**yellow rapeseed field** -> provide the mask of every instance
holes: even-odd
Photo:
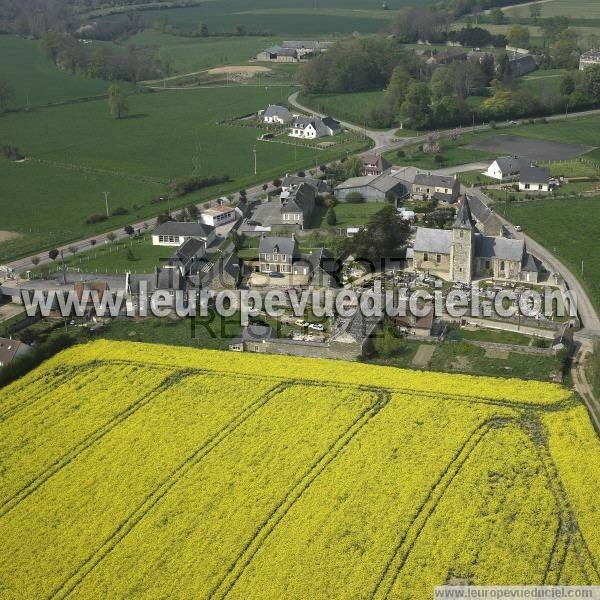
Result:
[[[131,343],[98,342],[66,350],[0,393],[0,597],[17,599],[60,598],[117,598],[358,599],[367,598],[430,599],[433,586],[449,583],[500,584],[600,584],[600,442],[581,403],[562,387],[544,383],[417,372],[345,362],[223,352]]]

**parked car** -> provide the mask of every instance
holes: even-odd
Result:
[[[261,226],[261,223],[257,221],[253,220],[248,220],[246,223],[247,225],[252,226]]]
[[[299,327],[308,327],[309,325],[309,323],[308,322],[304,320],[299,319],[295,321],[295,325]]]
[[[284,278],[285,276],[284,274],[277,272],[270,272],[269,275],[269,277],[274,278]]]
[[[310,323],[308,327],[316,331],[324,331],[324,327],[322,324],[318,323]]]
[[[518,225],[515,225],[515,231],[520,232],[524,231],[523,230],[522,226]]]

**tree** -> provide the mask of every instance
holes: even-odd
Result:
[[[116,236],[114,232],[108,232],[110,233],[106,234],[106,238],[109,242],[113,242],[116,238]]]
[[[596,102],[600,101],[600,68],[599,64],[594,66],[586,69],[584,73],[585,79],[585,86],[587,91],[592,97]]]
[[[13,91],[7,80],[3,78],[0,78],[0,112],[4,112],[6,108],[8,101],[13,97]]]
[[[566,96],[570,96],[574,92],[576,87],[576,83],[575,79],[572,74],[566,73],[561,79],[559,87],[562,94]]]
[[[31,258],[31,263],[35,266],[37,266],[40,262],[41,261],[40,257],[36,256],[35,256]]]
[[[128,114],[129,110],[126,96],[121,86],[117,82],[110,85],[108,92],[108,102],[110,111],[112,116],[117,119],[121,119]]]
[[[393,71],[388,85],[386,89],[386,96],[394,106],[397,112],[405,99],[410,80],[410,75],[404,65],[400,64],[395,67]]]
[[[348,250],[356,257],[370,260],[376,262],[383,258],[394,258],[407,239],[410,231],[409,225],[401,220],[396,209],[392,204],[386,205],[368,221],[366,228],[360,231],[348,241]]]
[[[344,174],[347,179],[360,176],[362,174],[364,166],[362,160],[357,156],[353,156],[344,162]]]
[[[91,239],[90,241],[90,245],[93,247],[97,244],[97,240],[95,239]]]
[[[487,113],[490,118],[504,118],[509,116],[512,100],[512,95],[511,91],[500,88],[498,88],[492,97],[485,100],[482,104],[482,109]]]
[[[188,206],[186,210],[188,215],[191,220],[195,220],[198,218],[199,212],[198,208],[196,204],[192,204]]]
[[[507,20],[506,16],[500,7],[496,7],[491,10],[490,14],[492,21],[496,24],[503,24],[507,22]]]
[[[124,227],[124,231],[128,236],[132,236],[135,232],[135,231],[133,227],[134,226],[128,225]]]
[[[327,212],[326,219],[326,221],[329,226],[333,226],[336,224],[337,220],[336,214],[334,208],[330,207]]]
[[[424,83],[412,83],[409,88],[404,102],[401,107],[401,120],[409,122],[411,126],[417,129],[425,129],[429,127],[432,119],[431,100],[431,93],[428,85]]]
[[[74,245],[70,245],[68,249],[70,253],[74,255],[75,254],[78,252],[78,246]]]
[[[507,37],[507,41],[509,45],[514,47],[521,48],[525,48],[528,46],[530,39],[530,30],[526,27],[519,25],[514,25],[508,30]]]
[[[208,26],[204,23],[202,22],[198,24],[198,32],[201,37],[208,37],[209,35],[209,31]]]
[[[48,254],[49,258],[53,261],[55,261],[59,255],[59,253],[58,249],[51,249]]]
[[[535,23],[537,23],[541,17],[542,11],[542,7],[540,3],[536,2],[532,4],[531,4],[529,8],[530,16],[534,22]]]
[[[553,41],[564,31],[569,28],[570,20],[567,16],[557,16],[555,17],[546,18],[541,21],[541,28],[544,35],[548,40]]]

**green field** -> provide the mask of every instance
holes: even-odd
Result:
[[[83,75],[74,75],[59,70],[43,55],[38,41],[19,38],[14,36],[0,35],[0,78],[7,79],[13,91],[13,96],[9,104],[9,108],[22,108],[28,106],[34,107],[74,100],[80,98],[93,97],[106,94],[109,83],[107,81],[89,78]],[[0,124],[0,141],[2,138],[2,124]]]
[[[382,210],[385,204],[376,202],[368,203],[339,203],[334,208],[336,215],[336,223],[334,227],[339,228],[344,228],[365,225],[373,215]],[[326,229],[330,227],[326,221],[327,208],[323,207],[316,207],[311,219],[310,228],[324,228]]]
[[[147,29],[127,39],[127,44],[157,47],[160,60],[167,62],[173,71],[185,73],[225,65],[244,65],[259,52],[265,48],[281,42],[281,38],[263,37],[230,37],[188,38],[164,33],[151,29]]]
[[[151,198],[166,192],[169,181],[179,177],[229,174],[234,181],[175,201],[172,205],[177,207],[249,186],[253,182],[269,180],[285,173],[327,162],[343,154],[360,149],[364,143],[354,140],[328,150],[316,150],[284,144],[256,141],[261,132],[253,127],[217,125],[218,121],[254,112],[270,103],[286,100],[291,88],[238,88],[233,87],[136,95],[130,98],[130,118],[116,121],[110,117],[105,100],[6,115],[0,121],[0,136],[4,142],[16,145],[30,160],[20,165],[0,160],[2,229],[22,233],[21,237],[1,246],[0,262],[53,245],[64,243],[155,215],[167,207],[150,203]],[[82,225],[88,215],[103,212],[103,191],[110,191],[111,208],[126,207],[131,213],[96,226]],[[257,145],[258,173],[255,177],[252,150]]]
[[[557,16],[567,16],[576,20],[585,19],[585,20],[596,19],[600,20],[600,4],[595,0],[551,0],[540,3],[541,13],[541,18],[545,18]],[[530,19],[529,6],[515,6],[503,8],[504,12],[512,19]]]
[[[342,94],[301,94],[298,99],[302,105],[321,113],[334,115],[336,118],[363,126],[366,124],[365,113],[375,105],[377,105],[384,99],[384,92],[379,90],[370,91]]]
[[[600,196],[591,198],[577,198],[561,200],[546,200],[515,203],[496,203],[494,207],[496,211],[502,214],[511,222],[523,226],[525,231],[568,265],[572,271],[585,285],[593,303],[600,309],[600,244],[596,243],[600,236]]]
[[[171,26],[185,30],[195,29],[199,23],[205,23],[212,34],[227,33],[234,31],[237,25],[243,25],[248,32],[270,32],[280,35],[290,36],[294,39],[308,36],[312,39],[315,35],[332,34],[370,33],[385,30],[394,18],[395,11],[382,11],[380,2],[367,5],[361,0],[329,0],[325,3],[313,0],[285,0],[278,2],[271,0],[255,0],[250,6],[246,0],[221,0],[194,6],[157,10],[146,10],[140,13],[144,21],[151,24],[158,18],[166,17]],[[412,0],[396,0],[393,4],[393,9],[412,4]],[[108,20],[121,20],[127,18],[125,14],[105,16]],[[427,0],[421,4],[433,4]]]

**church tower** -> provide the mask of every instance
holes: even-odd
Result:
[[[472,216],[469,204],[468,198],[465,196],[458,211],[453,225],[452,234],[452,242],[450,260],[451,267],[450,274],[453,281],[465,284],[472,283],[474,255],[475,229],[475,222]]]

